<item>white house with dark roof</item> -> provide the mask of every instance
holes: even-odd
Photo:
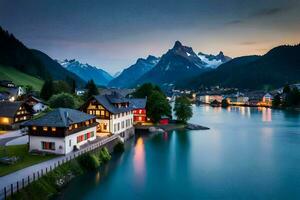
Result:
[[[114,92],[110,94],[98,95],[91,98],[83,105],[81,109],[85,112],[89,114],[97,116],[97,121],[99,124],[97,130],[97,134],[102,137],[107,136],[114,134],[118,134],[125,139],[129,138],[130,136],[134,135],[133,118],[133,109],[130,104],[130,99],[126,98],[118,93]]]
[[[38,151],[64,155],[69,153],[76,149],[80,149],[81,146],[89,141],[92,141],[96,139],[96,128],[98,123],[96,121],[96,117],[76,110],[65,108],[58,108],[44,115],[39,118],[28,121],[23,123],[21,127],[27,127],[28,131],[29,139],[29,151]]]

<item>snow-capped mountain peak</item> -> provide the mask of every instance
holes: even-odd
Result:
[[[71,60],[66,59],[62,61],[56,61],[59,63],[65,68],[70,71],[76,74],[84,80],[87,81],[93,79],[96,84],[98,85],[102,85],[106,86],[110,80],[112,80],[113,77],[110,74],[103,70],[98,67],[90,65],[87,63],[84,64],[74,59],[69,59]]]

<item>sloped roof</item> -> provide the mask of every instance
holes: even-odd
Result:
[[[133,98],[131,99],[130,100],[130,106],[134,109],[144,109],[146,106],[147,98]]]
[[[69,127],[70,124],[73,124],[82,122],[95,118],[95,116],[87,114],[83,112],[77,110],[66,108],[58,108],[36,119],[31,120],[23,123],[22,125],[25,126],[40,126],[61,127]]]
[[[17,111],[23,103],[24,102],[18,101],[13,102],[7,101],[1,101],[0,104],[0,116],[3,117],[14,117]]]
[[[119,108],[113,105],[114,103],[118,103],[129,102],[129,99],[122,97],[119,100],[117,96],[109,95],[96,95],[98,96],[94,96],[95,100],[99,103],[106,109],[110,112],[114,114],[131,111],[132,109],[133,108],[129,105],[128,107],[123,107]]]

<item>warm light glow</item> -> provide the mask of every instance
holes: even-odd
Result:
[[[1,118],[2,120],[1,119],[2,124],[9,124],[9,118],[5,117]]]
[[[33,131],[37,130],[37,128],[38,127],[34,126],[32,128]]]
[[[139,182],[143,180],[145,172],[144,173],[145,167],[145,154],[143,138],[141,137],[140,136],[137,140],[134,151],[135,151],[134,158],[134,166],[136,177],[137,178]]]
[[[43,127],[43,131],[47,131],[48,129],[48,127]]]
[[[75,129],[79,127],[78,126],[77,124],[74,124],[74,127]]]
[[[52,127],[52,131],[55,132],[56,131],[56,127]]]

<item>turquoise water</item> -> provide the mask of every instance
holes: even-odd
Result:
[[[194,116],[190,121],[212,128],[206,131],[173,131],[169,133],[146,136],[138,136],[129,143],[124,154],[114,157],[112,161],[98,171],[89,173],[75,179],[63,192],[61,198],[68,199],[166,199],[300,199],[300,113],[276,110],[239,107],[225,109],[206,106],[193,106]]]

